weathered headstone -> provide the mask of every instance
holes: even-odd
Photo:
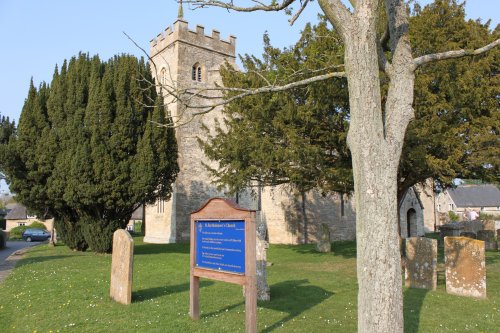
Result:
[[[466,237],[474,239],[476,239],[476,234],[473,232],[461,232],[460,236],[462,237]]]
[[[132,287],[133,267],[133,251],[134,247],[133,240],[129,233],[122,229],[120,229],[114,232],[113,237],[112,261],[110,291],[110,297],[119,303],[126,304],[130,304],[131,302]]]
[[[437,241],[438,240],[420,237],[412,237],[406,239],[406,254],[405,283],[407,287],[435,290],[437,285]]]
[[[490,230],[494,232],[495,232],[496,226],[496,222],[493,220],[485,220],[481,221],[483,228],[483,230]]]
[[[462,224],[458,222],[451,222],[453,223],[449,223],[439,226],[441,239],[444,239],[444,237],[451,236],[459,236],[461,232],[462,232],[464,228],[463,224]]]
[[[322,223],[318,228],[317,241],[316,247],[317,251],[325,253],[331,252],[331,247],[330,232],[329,228],[327,224]]]
[[[256,242],[256,269],[257,297],[259,301],[270,301],[270,289],[267,282],[267,248],[269,247],[269,243],[267,239],[267,230],[266,225],[261,219],[257,219]]]
[[[448,293],[463,296],[482,298],[486,298],[486,277],[485,254],[484,242],[464,237],[445,237],[444,241],[445,247],[446,283],[446,289]]]
[[[497,245],[495,239],[495,235],[494,231],[490,230],[479,230],[477,234],[477,239],[485,242],[485,249],[489,250],[493,248],[493,250],[497,248]]]

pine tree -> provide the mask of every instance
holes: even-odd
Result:
[[[177,173],[177,150],[172,128],[154,126],[148,120],[154,120],[158,123],[169,123],[170,119],[165,116],[161,99],[157,95],[155,89],[146,83],[152,80],[148,67],[143,61],[127,55],[116,56],[103,64],[97,56],[91,57],[82,53],[62,65],[60,73],[56,67],[50,88],[44,83],[37,92],[32,83],[22,114],[17,138],[12,145],[14,156],[21,160],[20,166],[24,173],[8,173],[12,183],[11,187],[18,195],[19,200],[29,207],[48,210],[56,219],[56,226],[64,242],[73,249],[82,250],[89,248],[96,252],[110,252],[113,232],[126,226],[133,212],[140,204],[153,202],[158,198],[168,198],[171,192],[171,186]],[[155,105],[149,106],[150,101],[156,101]]]

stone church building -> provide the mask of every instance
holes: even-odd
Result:
[[[191,87],[196,88],[197,93],[189,95],[189,104],[200,106],[215,102],[220,96],[220,92],[204,90],[222,82],[218,69],[226,62],[236,67],[236,37],[230,36],[226,39],[222,39],[218,31],[213,30],[210,35],[206,35],[203,27],[198,25],[194,30],[190,30],[187,22],[181,18],[151,41],[150,46],[151,68],[157,85],[163,85],[162,92],[171,115],[176,124],[183,124],[175,129],[178,146],[178,160],[180,171],[173,187],[172,198],[168,201],[159,201],[145,208],[146,233],[143,241],[151,243],[172,243],[189,241],[189,233],[190,213],[196,210],[211,197],[225,197],[236,201],[240,206],[257,211],[257,216],[267,227],[269,243],[296,244],[316,241],[316,233],[318,226],[325,222],[329,227],[332,240],[355,240],[355,204],[352,197],[345,194],[335,194],[323,195],[316,191],[311,191],[303,197],[297,197],[281,186],[249,189],[231,197],[217,189],[203,163],[215,166],[205,156],[196,139],[204,136],[201,125],[213,130],[216,119],[221,119],[221,107],[203,115],[195,117],[192,115],[201,109],[186,108],[177,98],[167,91],[177,91]],[[423,221],[422,215],[423,207],[418,208],[419,202],[411,199],[409,203],[400,206],[405,210],[400,216],[408,216],[410,223],[402,222],[402,236],[408,235],[407,226],[415,225],[409,235],[423,234],[424,228],[420,226]]]

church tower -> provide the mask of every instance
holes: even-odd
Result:
[[[217,108],[206,115],[193,117],[193,113],[200,109],[186,109],[179,101],[162,89],[166,105],[175,123],[181,125],[175,129],[178,148],[178,160],[180,171],[175,183],[172,198],[168,201],[157,201],[156,204],[147,206],[145,213],[146,233],[144,241],[151,243],[171,243],[189,240],[190,213],[200,207],[205,201],[214,196],[224,196],[211,183],[211,177],[202,163],[210,163],[199,146],[197,138],[202,136],[201,124],[205,124],[209,128],[214,128],[214,122],[221,114],[221,108]],[[221,83],[220,67],[227,62],[235,67],[235,50],[236,38],[230,35],[228,40],[221,39],[219,31],[213,30],[210,36],[205,35],[204,26],[197,25],[194,31],[189,29],[188,23],[182,18],[182,4],[179,10],[179,16],[172,28],[168,27],[150,42],[151,69],[157,85],[164,85],[169,90],[193,88],[200,92],[198,96],[189,96],[190,104],[202,105],[214,102],[222,94],[218,92],[203,92],[203,88],[209,88]]]

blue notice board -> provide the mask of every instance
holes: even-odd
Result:
[[[196,247],[195,266],[199,268],[204,268],[238,274],[245,274],[245,222],[242,220],[218,220],[214,221],[204,220],[195,221],[196,239]]]

